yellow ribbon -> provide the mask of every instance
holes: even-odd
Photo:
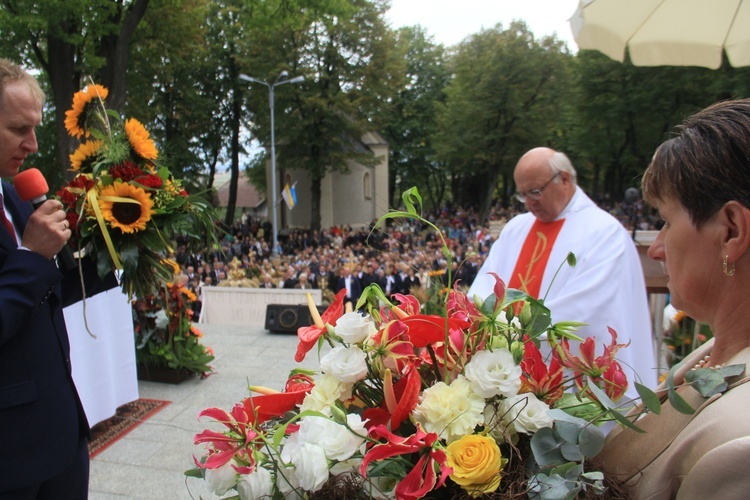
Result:
[[[105,201],[141,204],[138,201],[131,198],[126,198],[111,196],[98,197],[97,189],[90,189],[86,194],[86,200],[91,206],[93,210],[113,263],[116,269],[121,270],[123,266],[115,249],[105,221],[102,214],[99,206],[98,199]],[[85,202],[82,208],[83,213],[85,210]]]

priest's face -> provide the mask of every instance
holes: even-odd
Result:
[[[543,222],[550,222],[554,221],[570,201],[575,190],[569,172],[554,172],[549,165],[549,156],[544,149],[538,152],[534,150],[521,158],[514,172],[514,179],[516,184],[517,192],[525,196],[525,204],[527,208],[535,217]]]

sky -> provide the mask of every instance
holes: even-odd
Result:
[[[506,28],[513,19],[523,19],[534,34],[539,37],[556,33],[559,38],[567,43],[572,51],[577,50],[568,21],[576,9],[579,0],[391,0],[391,9],[385,14],[393,28],[420,24],[434,37],[435,42],[448,46],[457,44],[469,35],[479,32],[483,28],[490,28],[499,22]]]

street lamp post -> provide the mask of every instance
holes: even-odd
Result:
[[[277,194],[276,164],[275,143],[274,104],[274,91],[276,86],[288,83],[299,83],[304,80],[304,76],[298,76],[288,80],[288,71],[282,71],[274,83],[270,83],[262,80],[251,77],[245,74],[239,74],[241,80],[265,85],[269,90],[271,140],[272,185],[272,202],[273,220],[272,224],[273,244],[272,253],[276,256],[278,245]]]

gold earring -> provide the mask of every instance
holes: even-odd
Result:
[[[723,261],[722,267],[723,269],[724,274],[731,277],[735,274],[735,264],[733,263],[729,264],[728,261],[729,256],[727,255],[726,255]]]

